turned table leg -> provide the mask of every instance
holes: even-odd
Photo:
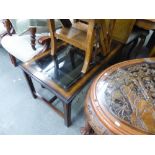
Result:
[[[63,104],[64,110],[64,122],[67,127],[69,127],[71,124],[71,103],[66,104],[66,103]]]
[[[32,95],[34,98],[37,98],[36,93],[36,91],[31,78],[26,72],[23,72],[29,87]]]

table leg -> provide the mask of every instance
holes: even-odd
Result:
[[[13,55],[9,54],[12,64],[16,67],[17,65],[16,59]]]
[[[35,98],[37,98],[36,94],[35,96],[36,91],[33,84],[31,77],[25,72],[23,71],[25,77],[31,92],[32,96]]]
[[[89,123],[87,122],[89,121],[85,121],[85,127],[81,127],[80,130],[81,134],[84,135],[89,135],[94,134],[94,132]]]
[[[66,126],[69,127],[71,124],[71,102],[67,104],[65,103],[63,103],[64,111],[64,121]]]

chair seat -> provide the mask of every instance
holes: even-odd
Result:
[[[87,49],[86,48],[87,43],[86,42],[86,38],[87,34],[86,31],[83,31],[78,28],[72,26],[71,28],[66,28],[64,27],[57,30],[56,31],[55,35],[57,39],[63,40],[64,41],[68,43],[73,45],[74,46],[79,48],[83,50]]]
[[[6,51],[18,59],[23,62],[25,62],[31,59],[38,54],[43,51],[44,46],[40,45],[37,41],[36,44],[36,50],[33,50],[31,46],[30,39],[30,35],[25,35],[19,36],[15,34],[16,35],[8,36],[8,35],[2,38],[1,42],[2,46],[6,49]],[[46,33],[41,33],[43,34],[36,34],[36,40],[37,40],[42,36],[47,36],[50,34]]]

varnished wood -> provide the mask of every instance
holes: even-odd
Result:
[[[36,97],[43,101],[51,108],[53,109],[51,110],[54,110],[60,117],[64,118],[64,113],[54,106],[53,103],[57,98],[56,96],[55,96],[48,101],[48,100],[43,97],[42,98],[42,94],[41,96],[38,92],[35,92]]]
[[[111,51],[110,47],[111,49],[112,37],[113,33],[116,21],[117,20],[110,20],[108,25],[107,25],[105,20],[98,20],[98,24],[102,27],[100,28],[102,33],[98,34],[100,35],[100,42],[102,46],[102,50],[104,53],[104,55],[106,55]]]
[[[134,19],[117,19],[115,25],[113,32],[113,35],[112,36],[113,40],[116,40],[124,44],[125,44],[129,37],[129,36],[131,33],[135,24],[136,20]],[[107,20],[106,22],[108,23],[109,21]]]
[[[36,27],[32,27],[34,28],[30,28],[29,30],[31,34],[30,37],[31,37],[30,41],[31,39],[31,46],[33,50],[36,50],[36,46],[35,48],[36,42],[36,31],[37,31]]]
[[[93,48],[94,38],[95,40],[94,32],[95,20],[91,19],[90,19],[88,23],[88,27],[86,39],[86,43],[85,47],[86,45],[85,49],[86,47],[85,51],[85,55],[84,64],[82,69],[82,73],[86,73],[88,71],[90,63],[92,58],[91,55],[92,57]]]
[[[137,59],[119,63],[108,68],[101,73],[95,80],[91,86],[88,92],[85,102],[85,112],[88,123],[92,127],[96,134],[133,134],[137,135],[142,134],[155,134],[155,120],[153,116],[155,112],[153,107],[154,101],[154,96],[153,92],[154,88],[148,89],[145,87],[146,83],[145,78],[149,82],[151,82],[154,76],[155,62],[155,58],[150,58],[146,59]],[[132,111],[129,106],[121,106],[122,111],[111,112],[113,105],[119,97],[117,104],[121,105],[120,99],[124,105],[126,101],[130,106],[131,104]],[[135,82],[135,85],[139,85],[139,89],[129,89],[135,87],[131,82],[131,81]],[[138,74],[138,76],[135,76],[135,79],[129,78],[134,72]],[[128,84],[122,83],[126,73],[126,80],[129,79]],[[120,90],[126,100],[123,100],[119,93],[119,89]],[[126,108],[130,109],[130,113],[124,113],[125,109]],[[117,82],[116,80],[111,77],[117,75]],[[131,116],[127,118],[123,117],[125,114]],[[113,101],[113,104],[108,100],[107,97]],[[145,75],[146,72],[151,72],[150,74]],[[112,89],[107,91],[107,87]],[[111,83],[107,83],[110,79]],[[137,91],[138,95],[134,93]],[[148,67],[148,70],[144,69],[146,68]],[[136,82],[138,79],[139,83]],[[106,97],[105,94],[105,90],[106,92]],[[141,68],[139,71],[139,67]],[[129,70],[126,69],[129,68]]]
[[[4,36],[8,34],[7,27],[9,25],[6,25],[6,20],[1,20],[1,24],[3,24],[3,26],[7,29],[5,31],[0,34],[0,43],[1,41],[1,40]]]
[[[36,91],[33,84],[31,77],[25,72],[23,72],[26,80],[30,89],[31,93],[34,98],[37,98],[36,93]]]
[[[38,42],[43,45],[48,41],[49,43],[51,40],[50,36],[44,36],[40,38],[39,37]]]
[[[85,51],[85,56],[84,65],[82,69],[83,74],[84,72],[85,74],[88,69],[89,63],[90,63],[91,55],[90,50],[92,53],[93,43],[92,45],[93,41],[94,29],[95,20],[89,20],[88,26],[87,25],[82,23],[81,25],[78,23],[73,24],[71,27],[62,27],[62,28],[55,31],[54,20],[50,20],[50,23],[49,23],[52,35],[51,37],[52,42],[50,43],[54,46],[53,47],[51,50],[51,54],[54,56],[57,48],[56,47],[55,36],[58,39],[63,40],[63,41],[72,45],[84,51]],[[88,27],[88,28],[86,32],[86,27]],[[84,26],[85,25],[87,26]],[[82,28],[83,27],[85,28]]]
[[[9,19],[3,19],[3,23],[5,28],[6,28],[6,32],[3,34],[2,34],[1,38],[2,38],[6,35],[10,35],[10,36],[15,33],[15,31]],[[16,67],[17,65],[16,59],[13,55],[9,54],[10,59],[13,65]]]
[[[64,106],[64,113],[63,117],[66,125],[67,126],[71,125],[71,105],[72,101],[74,98],[84,86],[95,74],[97,72],[104,66],[105,67],[109,61],[110,60],[118,53],[117,50],[112,51],[107,57],[105,57],[104,61],[102,61],[98,64],[92,69],[88,72],[80,79],[79,79],[77,83],[73,85],[67,90],[64,89],[52,80],[48,78],[45,74],[33,68],[33,65],[31,65],[34,61],[38,61],[48,55],[50,56],[49,54],[50,50],[49,50],[39,55],[28,62],[25,63],[20,66],[28,78],[26,78],[27,80],[33,96],[35,97],[38,96],[33,86],[32,81],[30,78],[30,77],[37,81],[44,87],[50,91],[62,101]],[[38,97],[47,103],[47,101],[40,96]],[[36,65],[38,64],[36,63],[35,63]],[[56,111],[55,108],[54,110]]]
[[[108,27],[106,30],[106,20],[100,20],[90,19],[80,23],[79,21],[81,20],[76,20],[76,22],[70,27],[63,27],[55,31],[54,22],[54,20],[50,20],[49,25],[50,25],[51,33],[52,33],[51,38],[52,38],[51,45],[53,45],[53,47],[51,50],[51,54],[54,55],[55,55],[56,51],[56,42],[55,38],[62,40],[67,43],[72,45],[84,51],[85,57],[84,64],[81,72],[85,74],[89,69],[89,67],[92,60],[93,62],[93,49],[96,38],[101,32],[101,40],[99,45],[102,45],[102,50],[104,50],[104,55],[108,54],[111,50],[110,48],[109,48],[113,38],[116,38],[117,31],[115,27],[115,22],[116,24],[118,23],[114,20],[110,20],[109,25],[108,23]],[[130,23],[129,28],[127,33],[122,33],[125,34],[125,37],[120,41],[124,43],[129,35],[130,34],[134,24],[134,20],[132,21],[126,20]],[[103,29],[98,31],[100,33],[95,35],[95,27],[99,22],[97,21],[100,21],[100,24],[102,24]]]
[[[48,21],[48,25],[50,33],[51,41],[51,54],[53,57],[56,53],[57,48],[57,44],[56,39],[54,35],[55,31],[55,24],[53,19],[49,19]]]
[[[7,33],[7,34],[11,36],[13,34],[15,34],[15,31],[9,19],[3,19],[3,23],[6,29]]]
[[[32,49],[36,50],[36,27],[32,27],[30,28],[25,32],[30,32],[30,41]],[[45,51],[49,48],[51,38],[47,37],[49,36],[46,36],[39,38],[38,43],[43,45],[43,49],[39,52],[41,53]],[[9,19],[5,19],[4,18],[3,23],[6,28],[7,33],[4,35],[9,35],[11,36],[16,33]],[[15,67],[19,65],[17,63],[16,57],[12,56],[14,55],[9,54],[10,58],[12,63]]]
[[[57,96],[52,97],[49,101],[43,97],[36,91],[31,78],[24,70],[24,74],[29,87],[33,97],[36,98],[38,98],[42,100],[43,101],[54,110],[57,114],[63,118],[64,118],[65,125],[68,127],[71,125],[71,103],[65,104],[65,103],[63,104],[64,110],[64,112],[61,111],[53,105],[53,103],[57,98]],[[44,89],[46,87],[45,85]]]
[[[65,124],[68,128],[71,124],[71,103],[67,103],[69,104],[63,104],[64,110],[64,118]]]
[[[12,64],[16,67],[17,65],[16,59],[13,55],[9,54],[10,59]]]
[[[118,50],[119,48],[120,50],[119,52],[121,52],[122,45],[121,45],[116,49],[112,50],[112,52],[108,55],[106,56],[104,60],[100,61],[102,62],[98,64],[87,73],[78,81],[76,85],[74,85],[67,90],[67,91],[62,88],[59,86],[54,82],[53,81],[43,77],[45,76],[40,72],[38,72],[35,70],[31,67],[30,68],[31,63],[40,59],[45,56],[49,55],[50,50],[46,51],[46,52],[39,55],[28,62],[23,64],[22,67],[22,69],[26,71],[27,70],[38,79],[45,82],[49,87],[49,90],[51,87],[52,91],[54,91],[57,95],[57,91],[60,95],[60,97],[64,102],[69,101],[70,101],[75,94],[80,91],[83,86],[88,82],[88,78],[89,80],[101,67],[102,66],[107,65],[107,61],[108,62],[117,54],[118,54]],[[37,74],[35,73],[37,72]]]
[[[123,47],[124,44],[120,43],[122,42],[113,41],[113,31],[115,26],[115,21],[111,21],[106,30],[106,31],[102,32],[104,37],[105,34],[107,40],[104,40],[104,43],[107,42],[105,52],[108,51],[103,60],[102,60],[96,64],[89,70],[90,62],[92,62],[93,48],[96,44],[95,40],[97,35],[96,30],[96,22],[93,18],[86,23],[83,23],[79,25],[78,21],[69,28],[64,27],[58,30],[53,30],[55,29],[54,20],[49,20],[49,24],[51,35],[51,45],[52,49],[49,50],[42,54],[37,56],[28,62],[21,65],[22,70],[28,74],[29,76],[37,81],[47,89],[49,90],[63,102],[64,106],[64,120],[66,125],[69,126],[71,122],[71,117],[70,112],[71,114],[70,106],[67,105],[71,103],[74,98],[87,82],[103,67],[107,66],[108,62],[117,54],[119,54],[119,53]],[[85,34],[86,45],[83,45],[85,50],[84,52],[85,56],[85,64],[83,65],[84,69],[83,68],[85,74],[74,84],[70,86],[67,90],[64,89],[51,79],[47,78],[44,73],[37,70],[32,66],[36,65],[38,64],[33,62],[37,62],[47,55],[49,55],[49,51],[54,59],[55,55],[56,57],[58,46],[58,39],[62,39],[63,41],[81,49],[82,42],[83,40],[78,37],[77,37],[79,33],[81,37],[82,36],[84,36],[80,34]],[[62,31],[63,29],[64,34],[61,32],[58,36],[57,32]],[[80,46],[79,44],[78,46],[76,41],[79,39],[79,42]],[[60,36],[62,37],[63,36],[65,38],[60,38]],[[70,40],[70,39],[72,36],[72,40]],[[76,38],[75,41],[73,38]]]
[[[83,50],[87,49],[85,48],[86,42],[86,32],[82,31],[80,31],[80,30],[73,27],[69,28],[64,28],[56,30],[56,31],[55,35],[57,39],[60,39],[68,43],[72,44],[72,45],[81,49]]]
[[[143,28],[147,30],[154,30],[155,28],[155,23],[154,25],[155,21],[155,20],[150,20],[152,19],[148,20],[150,19],[137,19],[136,21],[136,25],[139,27]]]

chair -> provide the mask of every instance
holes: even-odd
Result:
[[[112,49],[108,49],[111,45],[109,38],[110,36],[112,40],[116,40],[124,45],[129,45],[133,42],[132,49],[137,43],[137,38],[139,38],[139,36],[130,37],[130,39],[128,39],[131,33],[135,23],[135,20],[116,20],[115,26],[113,27],[113,32],[110,31],[112,30],[110,27],[106,30],[105,26],[106,27],[108,23],[108,20],[102,20],[88,19],[90,20],[82,19],[76,19],[73,24],[72,24],[68,26],[64,26],[61,28],[55,31],[54,20],[50,20],[49,23],[51,30],[51,45],[52,43],[51,55],[53,56],[55,55],[57,50],[57,46],[56,39],[62,40],[66,43],[71,45],[79,49],[84,53],[85,57],[83,67],[81,71],[84,75],[87,71],[89,71],[91,67],[90,68],[91,65],[94,61],[94,55],[98,54],[101,50],[102,48],[102,55],[107,56],[111,50]],[[106,36],[107,34],[106,33],[108,32],[108,36]],[[111,24],[111,21],[110,23],[109,27]]]
[[[49,24],[51,28],[52,47],[51,51],[51,55],[54,56],[56,53],[57,48],[56,45],[56,39],[62,40],[64,42],[82,50],[83,52],[84,50],[85,57],[84,64],[82,69],[82,73],[86,73],[87,72],[91,57],[92,47],[93,49],[93,41],[94,29],[95,21],[93,20],[89,20],[88,25],[80,25],[77,29],[77,24],[73,24],[73,25],[66,27],[68,26],[63,26],[62,28],[55,30],[55,25],[54,20],[50,20],[49,23]],[[84,31],[82,27],[84,27],[85,30]],[[79,27],[81,26],[81,30]]]
[[[5,25],[7,25],[8,35],[4,36],[1,42],[3,47],[4,47],[9,54],[12,62],[14,66],[17,66],[18,65],[17,60],[20,60],[20,62],[25,62],[31,59],[37,55],[45,51],[49,46],[50,41],[48,28],[47,25],[47,20],[37,19],[39,20],[22,20],[19,19],[15,20],[5,20]]]

